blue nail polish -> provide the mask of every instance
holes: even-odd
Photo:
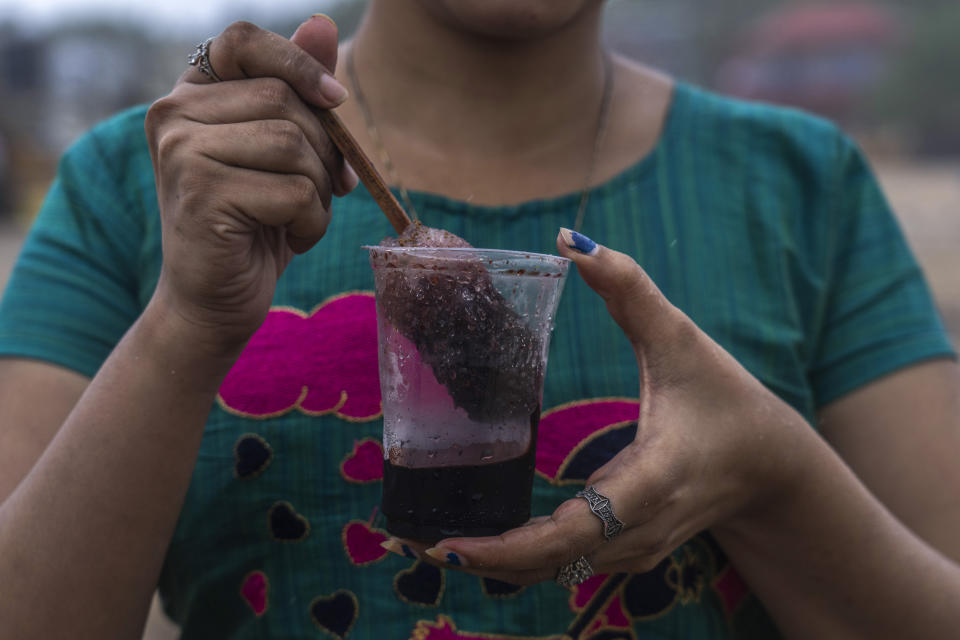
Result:
[[[401,549],[404,555],[405,556],[411,559],[418,559],[417,555],[410,549],[410,547],[405,544],[401,544]]]
[[[447,563],[453,566],[461,566],[462,564],[460,557],[456,553],[448,552],[446,556]]]
[[[588,237],[575,231],[569,232],[573,242],[573,244],[569,247],[589,256],[595,255],[598,251],[598,247],[596,243]]]

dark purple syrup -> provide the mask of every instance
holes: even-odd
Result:
[[[397,537],[431,543],[450,537],[496,535],[529,521],[536,451],[536,435],[540,411],[531,414],[531,432],[530,445],[522,455],[510,459],[487,463],[425,467],[402,464],[399,455],[404,463],[438,457],[437,453],[405,450],[401,453],[391,450],[384,464],[382,511],[386,518],[386,530]],[[468,449],[440,452],[439,457],[445,460],[474,456],[462,454]],[[496,460],[496,444],[482,446],[490,449]]]

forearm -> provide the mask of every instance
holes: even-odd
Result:
[[[0,506],[0,575],[18,577],[0,584],[0,636],[22,638],[138,638],[169,540],[186,492],[205,423],[218,385],[230,364],[222,359],[199,358],[200,350],[169,331],[172,324],[160,314],[141,317],[109,357],[43,455],[13,493]]]
[[[909,531],[874,498],[832,450],[812,433],[797,438],[797,458],[805,461],[788,494],[713,529],[713,533],[734,564],[789,638],[851,638],[878,637],[949,638],[960,626],[960,567]]]

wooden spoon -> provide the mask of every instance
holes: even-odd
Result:
[[[370,160],[336,114],[331,110],[311,107],[327,134],[356,172],[358,176],[398,234],[402,234],[411,225],[411,220],[390,190]]]

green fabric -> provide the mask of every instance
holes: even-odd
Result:
[[[372,388],[345,388],[338,405],[311,396],[329,380],[298,379],[316,353],[333,379],[368,380],[370,350],[354,342],[357,312],[336,311],[317,325],[297,325],[345,302],[368,302],[373,278],[363,246],[392,232],[363,188],[335,204],[334,220],[319,246],[294,260],[279,282],[270,321],[288,322],[292,341],[254,370],[249,396],[224,394],[210,415],[187,499],[160,580],[166,608],[184,628],[183,638],[371,638],[427,638],[547,636],[564,633],[587,605],[552,583],[493,598],[479,579],[453,571],[411,578],[412,561],[394,556],[352,557],[346,541],[349,524],[367,525],[378,536],[379,481],[358,482],[343,465],[357,446],[378,441],[382,424],[375,410],[356,405]],[[917,265],[860,152],[831,125],[802,113],[725,99],[680,83],[662,140],[651,155],[592,192],[582,232],[600,242],[636,257],[669,298],[754,374],[815,425],[815,409],[899,367],[953,354]],[[96,128],[69,151],[11,279],[0,310],[0,354],[43,359],[92,375],[149,299],[158,277],[161,257],[155,187],[143,131],[144,108],[139,107]],[[610,457],[629,432],[621,423],[591,423],[589,437],[571,439],[570,423],[613,418],[636,398],[638,383],[633,351],[596,296],[572,271],[557,314],[545,390],[541,439],[545,450],[570,454],[565,472],[591,463],[577,452]],[[650,575],[594,579],[587,594],[620,585],[581,629],[597,638],[776,638],[762,607],[744,591],[716,543],[703,534],[678,550]],[[478,246],[553,253],[558,227],[573,225],[579,194],[505,207],[481,207],[415,192],[412,198],[425,223],[450,230]],[[544,470],[538,460],[533,513],[548,514],[583,482]],[[237,477],[235,447],[246,433],[269,445],[273,458],[259,473]],[[284,501],[310,524],[301,541],[278,541],[269,523],[270,510]],[[244,580],[259,570],[269,583],[265,613],[256,616]],[[273,399],[256,396],[263,385],[278,391]]]

